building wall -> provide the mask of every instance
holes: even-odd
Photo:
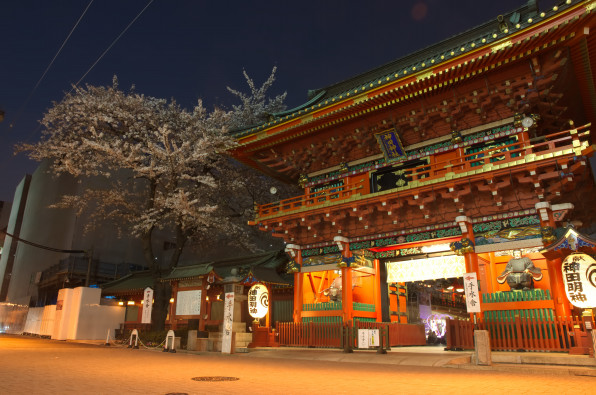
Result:
[[[7,295],[10,282],[13,277],[14,258],[17,245],[10,236],[6,236],[4,242],[3,249],[3,253],[0,259],[0,300],[5,302]],[[7,233],[18,236],[22,221],[22,217],[25,205],[31,177],[26,175],[16,188],[14,198],[7,226]]]
[[[90,185],[101,186],[101,179],[89,179],[79,183],[73,177],[65,175],[56,177],[48,173],[50,164],[43,162],[30,177],[31,181],[25,194],[26,184],[24,179],[15,192],[15,202],[9,221],[8,232],[12,233],[20,222],[20,238],[40,245],[62,250],[84,250],[92,252],[94,260],[113,263],[127,263],[144,264],[141,241],[131,237],[127,231],[119,232],[113,224],[106,223],[87,231],[85,227],[89,222],[89,215],[77,216],[73,209],[52,208],[48,206],[58,203],[63,195],[74,195],[80,193],[83,187]],[[47,269],[71,254],[64,252],[55,252],[18,242],[15,250],[14,239],[7,237],[4,251],[9,251],[12,246],[15,251],[12,272],[6,289],[7,301],[26,305],[35,303],[37,296],[37,288],[35,281],[37,273]],[[156,258],[163,261],[163,236],[156,243]],[[3,274],[7,266],[8,254],[4,255],[0,261],[0,274]],[[19,208],[24,208],[22,218],[18,216]]]

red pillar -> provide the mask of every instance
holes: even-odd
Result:
[[[376,317],[376,322],[382,322],[382,310],[381,289],[382,283],[381,285],[380,267],[380,263],[378,259],[374,259],[373,263],[374,273],[374,298]]]
[[[341,264],[342,284],[342,319],[345,324],[353,319],[353,309],[352,268],[343,262]],[[353,257],[349,248],[349,243],[347,238],[342,236],[335,236],[334,240],[338,245],[344,258],[350,258]]]
[[[298,267],[298,272],[294,272],[294,276],[293,321],[296,323],[300,323],[302,320],[303,290],[303,273],[301,273],[302,259],[301,253],[300,246],[292,244],[288,244],[285,249],[290,255]]]
[[[571,317],[571,311],[564,287],[563,276],[561,269],[561,259],[546,259],[549,274],[550,286],[555,307],[555,315]],[[550,204],[546,202],[540,202],[535,205],[537,211],[538,211],[541,227],[550,226],[554,229],[556,225]]]
[[[462,231],[462,239],[467,238],[474,244],[473,224],[469,218],[465,216],[460,216],[455,218],[459,225]],[[475,272],[479,280],[478,261],[476,253],[472,250],[471,252],[465,252],[463,256],[465,260],[466,270],[467,273]],[[474,322],[474,317],[475,313],[470,313],[470,320]],[[480,293],[487,291],[485,290],[481,290]],[[480,302],[482,299],[480,295]]]

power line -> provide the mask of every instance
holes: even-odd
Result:
[[[19,109],[15,117],[9,125],[12,128],[21,116],[30,100],[42,81],[68,41],[75,30],[86,13],[90,7],[94,0],[90,0],[89,4],[87,6],[65,39],[53,58],[50,62],[32,90],[22,106]]]
[[[34,247],[54,252],[67,253],[81,254],[85,254],[88,252],[85,250],[76,250],[60,249],[46,246],[26,240],[11,234],[6,231],[2,230],[1,232],[11,237],[15,240]]]
[[[91,66],[85,73],[74,85],[77,86],[97,64],[103,57],[116,43],[126,32],[134,23],[141,15],[151,4],[155,0],[150,0],[148,3],[137,15],[126,27],[116,38],[108,47]],[[74,87],[69,91],[69,93],[73,91]]]

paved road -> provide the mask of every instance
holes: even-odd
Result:
[[[516,394],[532,393],[557,394],[592,394],[596,384],[596,378],[546,375],[531,376],[523,374],[388,364],[341,362],[260,357],[236,354],[231,356],[179,353],[174,354],[157,351],[109,347],[6,335],[0,335],[0,394],[60,394],[65,393],[88,394],[160,394],[177,393],[200,394],[370,394],[408,393],[425,394],[471,394],[475,393]],[[217,382],[192,381],[192,377],[235,377],[240,380]]]

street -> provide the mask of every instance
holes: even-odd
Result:
[[[583,394],[592,392],[596,381],[594,377],[519,374],[446,368],[367,363],[331,362],[312,359],[288,359],[260,357],[250,357],[250,353],[227,355],[216,354],[166,353],[154,350],[135,350],[122,347],[110,347],[0,334],[0,394],[60,394],[64,393],[91,394],[167,394],[171,393],[204,394],[335,394],[339,393],[354,394],[413,393],[419,394],[472,393],[532,393]],[[208,381],[212,378],[232,377],[235,381]],[[197,376],[207,381],[194,381]]]

